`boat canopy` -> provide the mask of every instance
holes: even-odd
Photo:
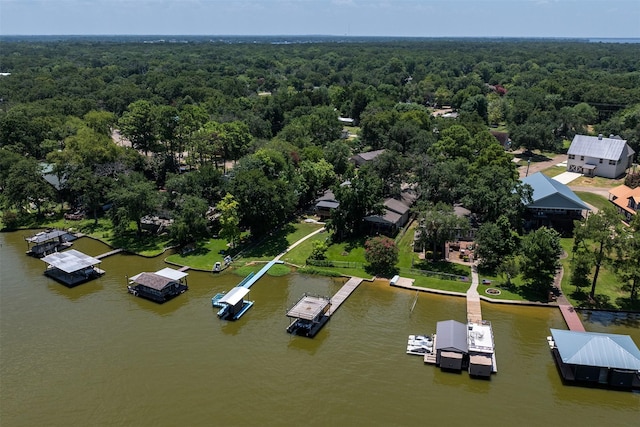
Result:
[[[305,320],[313,320],[321,314],[325,312],[327,307],[330,303],[330,299],[314,296],[304,296],[298,303],[287,312],[288,317],[304,319]]]
[[[232,289],[219,300],[219,303],[231,305],[235,305],[241,301],[250,291],[248,288],[238,286]]]
[[[73,273],[98,264],[102,261],[73,249],[63,252],[57,252],[46,256],[40,259],[51,266],[68,273]]]
[[[52,240],[64,235],[68,232],[61,230],[53,230],[48,232],[40,232],[30,237],[26,238],[27,241],[31,243],[37,244]]]

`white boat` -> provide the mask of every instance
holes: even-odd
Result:
[[[429,354],[433,352],[433,337],[429,335],[409,335],[407,345],[406,353],[414,355],[422,355]]]

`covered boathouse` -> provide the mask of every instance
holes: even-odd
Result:
[[[57,252],[46,256],[40,259],[47,264],[47,268],[44,274],[69,287],[73,287],[80,284],[96,278],[104,274],[104,271],[96,267],[101,261],[76,250],[72,249],[65,252]]]
[[[460,371],[468,365],[468,357],[467,326],[463,323],[453,320],[437,321],[435,346],[436,358],[436,363],[442,370],[451,370]]]
[[[221,307],[217,314],[220,319],[227,320],[237,320],[253,305],[253,301],[248,301],[243,298],[250,292],[250,289],[244,286],[236,286],[227,293],[221,295],[221,297],[217,299],[216,298],[212,299],[212,305],[216,307]]]
[[[580,385],[588,385],[630,390],[640,390],[640,351],[630,336],[604,333],[585,332],[551,329],[550,347],[560,373],[564,381]]]
[[[37,258],[41,258],[49,254],[69,248],[72,240],[75,240],[75,236],[67,231],[55,229],[48,229],[50,230],[41,231],[30,237],[24,238],[27,242],[28,248],[26,253]]]
[[[135,296],[139,296],[153,301],[159,303],[163,303],[185,292],[188,288],[185,279],[188,273],[169,268],[165,268],[154,273],[144,272],[134,276],[129,279],[128,291]]]
[[[301,299],[291,308],[287,312],[287,316],[292,320],[286,330],[288,333],[313,338],[329,319],[328,312],[331,306],[331,300],[326,297],[310,295],[305,293]]]

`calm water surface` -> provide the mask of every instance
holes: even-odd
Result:
[[[71,290],[43,276],[44,262],[25,256],[27,232],[0,233],[0,426],[46,426],[305,425],[428,425],[432,423],[494,425],[640,426],[640,394],[563,386],[545,341],[550,328],[566,328],[558,309],[483,305],[483,317],[493,322],[497,351],[498,373],[489,381],[473,380],[466,374],[445,373],[404,352],[407,334],[432,333],[438,320],[465,320],[466,307],[464,299],[421,294],[413,313],[409,313],[415,294],[380,283],[362,283],[315,339],[289,336],[284,330],[288,323],[285,312],[305,291],[329,295],[341,287],[341,281],[293,274],[283,278],[264,277],[253,286],[250,296],[257,303],[239,322],[220,322],[210,304],[211,296],[234,286],[240,278],[232,274],[190,273],[189,292],[161,306],[127,294],[125,276],[164,268],[162,257],[150,259],[118,254],[102,261],[106,276]],[[585,323],[587,330],[628,334],[640,345],[639,323],[592,314]],[[103,244],[84,238],[74,242],[74,248],[94,256],[109,250]]]

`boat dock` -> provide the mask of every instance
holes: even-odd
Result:
[[[560,304],[559,307],[565,321],[570,331],[576,331],[585,332],[585,329],[577,313],[572,305],[567,302],[567,304]]]
[[[477,270],[477,268],[474,264],[472,267],[472,283],[468,290],[466,294],[467,310],[467,321],[470,323],[475,323],[482,324],[482,316],[480,300],[479,295],[477,288],[479,281]]]
[[[360,284],[364,279],[356,277],[351,277],[342,287],[331,299],[331,306],[327,312],[327,316],[330,317],[353,292]]]
[[[120,248],[107,252],[102,254],[95,257],[96,259],[101,260],[107,257],[120,253],[124,251],[124,249]]]

